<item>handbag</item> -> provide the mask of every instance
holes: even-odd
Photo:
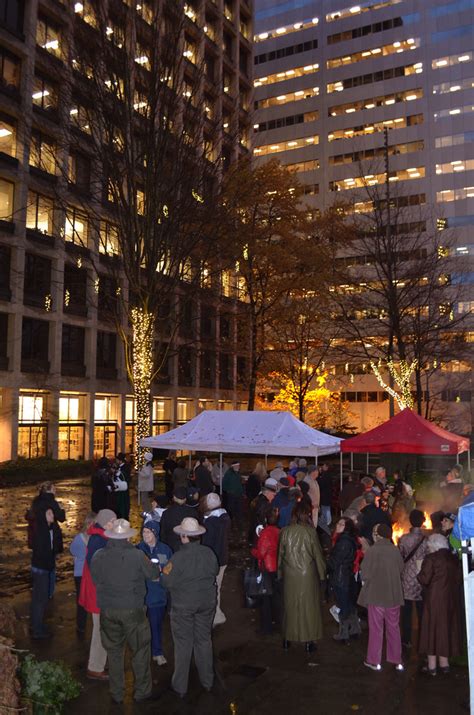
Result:
[[[128,485],[125,479],[123,479],[118,475],[116,475],[113,480],[114,486],[115,491],[120,491],[118,492],[127,491],[128,489]]]
[[[272,595],[272,586],[271,575],[267,572],[255,567],[252,567],[244,570],[244,589],[245,595],[252,598],[267,595]]]

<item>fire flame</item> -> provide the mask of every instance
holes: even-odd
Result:
[[[408,533],[410,527],[408,521],[403,524],[399,522],[395,522],[392,526],[392,536],[393,542],[397,545],[401,537],[406,533]],[[421,528],[428,530],[432,530],[432,523],[428,512],[424,511],[424,521]]]

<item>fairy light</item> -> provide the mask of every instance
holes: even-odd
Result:
[[[76,263],[77,267],[80,268],[82,267],[82,257],[78,257]]]
[[[204,203],[204,199],[203,198],[197,191],[193,189],[192,191],[192,195],[195,200],[199,203]]]
[[[409,363],[405,360],[400,360],[397,366],[391,359],[386,362],[386,366],[391,376],[399,391],[395,390],[385,382],[381,374],[381,360],[378,365],[371,361],[370,363],[372,370],[381,386],[389,395],[395,399],[400,409],[411,408],[415,405],[411,391],[411,378],[416,368],[418,363],[416,359]]]
[[[64,303],[66,307],[69,306],[70,302],[70,293],[69,289],[66,289],[65,292],[64,299]]]
[[[130,312],[130,319],[132,330],[132,377],[136,407],[136,414],[137,418],[135,434],[135,450],[137,465],[141,467],[143,460],[143,449],[138,446],[141,438],[148,436],[151,418],[150,399],[150,389],[154,367],[153,353],[154,315],[143,308],[133,307]]]
[[[99,290],[100,282],[99,278],[96,278],[94,282],[94,289],[97,294],[99,293]]]
[[[52,306],[52,299],[51,294],[47,294],[45,297],[45,308],[46,312],[51,312]]]

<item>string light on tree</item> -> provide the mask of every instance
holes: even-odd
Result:
[[[415,371],[417,366],[417,361],[416,359],[409,363],[405,360],[400,360],[397,366],[392,360],[387,360],[386,366],[393,380],[399,391],[395,390],[385,382],[381,374],[382,361],[379,361],[378,365],[373,362],[369,363],[380,385],[388,394],[394,398],[401,410],[408,408],[413,408],[414,402],[411,390],[411,378]]]
[[[150,389],[154,369],[153,354],[154,318],[153,314],[142,308],[131,308],[130,317],[132,331],[131,358],[131,370],[137,414],[137,420],[135,434],[135,450],[137,466],[141,467],[143,460],[143,450],[138,446],[141,438],[148,436],[151,422]]]

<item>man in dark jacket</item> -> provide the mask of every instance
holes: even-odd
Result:
[[[332,478],[329,471],[329,466],[326,462],[321,465],[319,473],[318,481],[320,492],[320,521],[327,526],[331,525],[332,517],[331,511],[332,497]]]
[[[181,542],[178,535],[173,531],[175,526],[179,525],[184,518],[189,517],[195,517],[196,509],[186,504],[187,496],[187,487],[182,487],[176,487],[174,491],[172,504],[165,510],[161,518],[160,525],[160,540],[171,548],[173,552],[178,551],[181,545]]]
[[[55,568],[55,556],[62,551],[62,538],[52,509],[43,505],[35,508],[35,529],[32,544],[32,554],[31,571],[33,584],[30,617],[31,630],[33,639],[44,639],[50,637],[51,633],[46,629],[43,623],[44,612],[48,601],[50,580]]]
[[[26,513],[25,517],[28,523],[28,547],[32,549],[36,530],[36,514],[43,514],[48,507],[53,511],[56,526],[55,531],[57,542],[58,553],[63,551],[62,534],[58,522],[64,522],[66,517],[65,511],[55,499],[56,490],[55,485],[49,481],[41,484],[38,495],[34,499],[30,508]],[[54,565],[49,577],[48,597],[52,598],[55,589],[56,575],[55,567]]]
[[[376,498],[374,492],[367,492],[364,496],[365,505],[361,511],[361,516],[360,535],[366,538],[371,545],[373,542],[373,536],[372,534],[374,526],[378,524],[385,524],[391,527],[391,523],[390,518],[386,512],[376,506],[375,501]]]
[[[226,622],[226,617],[221,609],[220,604],[221,588],[225,570],[228,563],[229,555],[229,537],[231,525],[231,521],[227,511],[221,507],[221,500],[218,494],[209,494],[206,498],[205,505],[204,524],[206,531],[202,539],[202,544],[212,549],[216,556],[219,564],[219,572],[216,580],[217,584],[217,603],[213,626],[217,626]]]
[[[96,586],[98,605],[101,611],[100,618],[101,639],[108,656],[110,693],[115,702],[122,703],[124,695],[124,650],[127,643],[132,653],[132,666],[135,678],[134,699],[138,702],[149,699],[152,692],[152,684],[150,664],[151,658],[151,633],[144,606],[147,580],[159,579],[160,565],[149,560],[144,553],[134,547],[128,540],[137,533],[135,529],[131,529],[129,522],[123,519],[118,519],[113,522],[112,529],[104,531],[108,544],[93,556],[90,567],[92,578]]]
[[[204,464],[207,458],[204,455],[199,458],[199,464],[196,468],[194,473],[195,477],[195,486],[199,489],[199,493],[201,497],[206,495],[214,491],[214,484],[213,484],[210,470]]]
[[[250,506],[249,515],[249,530],[248,539],[250,545],[255,546],[257,540],[256,527],[266,525],[266,518],[272,507],[272,503],[276,495],[278,488],[278,483],[272,478],[268,478],[265,482],[259,495],[253,501]]]
[[[216,606],[216,579],[219,569],[217,558],[211,549],[199,543],[200,536],[206,531],[195,518],[185,518],[181,524],[175,527],[175,532],[181,539],[182,547],[171,559],[162,571],[161,582],[171,593],[171,628],[174,645],[175,665],[172,681],[172,688],[179,697],[184,697],[187,691],[190,664],[193,653],[200,680],[204,688],[208,691],[212,689],[214,678],[211,632]]]

